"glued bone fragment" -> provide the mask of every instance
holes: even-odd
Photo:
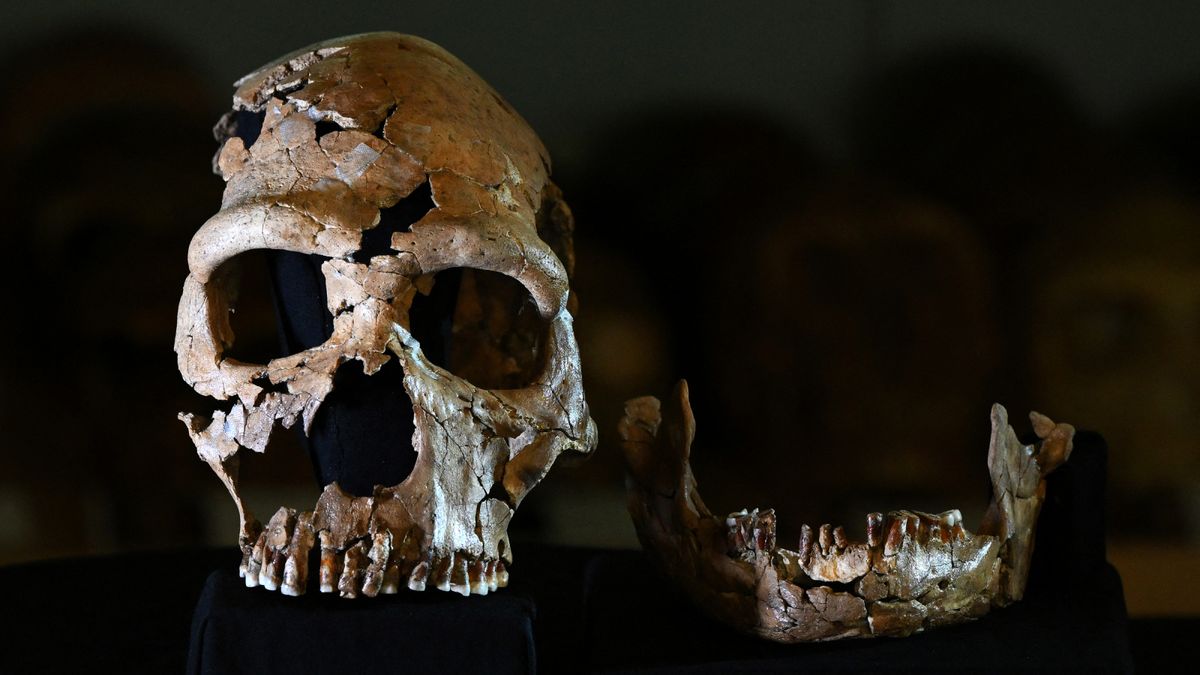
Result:
[[[744,510],[719,520],[701,501],[689,461],[695,429],[685,382],[680,382],[664,405],[650,396],[628,401],[619,429],[630,477],[628,484],[629,509],[644,549],[663,574],[678,584],[702,611],[740,631],[778,642],[824,641],[851,637],[900,636],[981,617],[990,609],[1019,600],[1025,588],[1036,521],[1045,492],[1044,476],[1069,457],[1074,429],[1035,413],[1030,417],[1040,442],[1031,446],[1020,445],[1001,405],[993,406],[988,465],[994,488],[993,502],[980,534],[965,531],[959,511],[930,514],[904,510],[867,516],[867,543],[851,542],[842,527],[802,525],[797,552],[774,545],[774,510]]]

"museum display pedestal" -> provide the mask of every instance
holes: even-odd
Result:
[[[312,592],[301,599],[244,587],[233,568],[210,575],[195,615],[189,664],[190,673],[343,672],[577,672],[636,671],[723,672],[789,670],[877,671],[882,669],[1007,671],[1032,668],[1126,671],[1132,670],[1120,578],[1104,558],[1103,520],[1104,444],[1098,435],[1080,432],[1071,460],[1050,477],[1026,599],[974,622],[896,639],[847,640],[833,643],[781,645],[742,636],[705,618],[653,573],[640,552],[575,549],[517,544],[511,587],[481,598],[431,591],[349,601]]]
[[[506,593],[466,598],[445,592],[403,593],[399,595],[350,601],[331,595],[311,593],[299,599],[257,589],[247,589],[235,570],[221,570],[210,575],[197,606],[188,669],[190,673],[261,673],[390,672],[402,665],[405,672],[455,672],[524,673],[534,671],[534,600],[521,594]]]

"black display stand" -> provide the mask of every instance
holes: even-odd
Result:
[[[209,579],[194,619],[189,673],[352,672],[682,672],[705,673],[828,670],[873,672],[879,670],[1008,672],[1033,669],[1131,672],[1132,668],[1120,578],[1104,559],[1103,519],[1104,443],[1096,434],[1079,433],[1073,458],[1052,476],[1038,534],[1035,562],[1026,599],[1012,607],[996,610],[979,621],[899,639],[853,640],[820,644],[780,645],[745,637],[704,618],[651,571],[640,552],[569,549],[517,544],[512,586],[491,596],[465,598],[433,591],[350,601],[313,594],[297,599],[243,586],[232,570],[216,572]]]
[[[403,672],[426,673],[526,673],[535,671],[533,628],[535,615],[533,599],[520,594],[499,594],[468,599],[447,593],[406,593],[399,601],[389,598],[352,602],[333,596],[317,596],[295,599],[264,591],[247,589],[234,571],[217,571],[210,576],[197,606],[187,672],[217,675],[237,673],[371,673]]]

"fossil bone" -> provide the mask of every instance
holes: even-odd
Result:
[[[866,543],[851,543],[842,528],[802,526],[797,551],[777,546],[774,510],[742,510],[723,519],[714,516],[701,501],[689,462],[695,429],[685,381],[678,384],[664,408],[656,398],[644,397],[628,401],[620,428],[629,473],[629,509],[643,547],[663,573],[678,583],[703,611],[738,630],[779,642],[821,641],[852,637],[899,636],[980,617],[992,608],[1021,600],[1026,582],[1036,522],[1045,491],[1045,476],[1070,456],[1074,429],[1034,412],[1030,417],[1040,442],[1032,446],[1020,444],[1001,405],[992,406],[992,430],[988,461],[994,496],[979,534],[967,532],[957,509],[936,515],[904,510],[866,516]]]
[[[188,253],[189,270],[179,307],[175,347],[182,376],[198,393],[231,403],[208,419],[181,413],[199,454],[225,484],[239,510],[244,583],[296,595],[305,593],[310,548],[319,548],[319,588],[348,597],[396,592],[401,585],[483,594],[505,585],[512,558],[506,527],[519,503],[563,452],[591,453],[596,431],[584,400],[569,300],[571,217],[548,175],[548,155],[531,129],[479,76],[438,46],[411,36],[377,33],[333,40],[298,51],[238,81],[233,109],[263,115],[261,131],[251,146],[229,132],[214,163],[227,183],[220,211],[196,232]],[[312,512],[281,508],[263,529],[238,492],[238,455],[246,449],[263,453],[276,425],[309,427],[331,389],[337,367],[356,359],[370,376],[392,358],[404,368],[404,387],[413,403],[415,469],[398,485],[377,485],[371,495],[354,496],[330,482]],[[435,272],[466,267],[460,299],[491,310],[484,279],[465,275],[477,269],[508,276],[529,292],[541,321],[541,361],[530,381],[505,389],[486,389],[429,361],[411,330],[409,311],[416,293],[428,290]],[[322,266],[334,332],[324,344],[259,365],[227,357],[234,338],[228,317],[235,300],[237,269],[230,259],[251,249],[273,249],[327,257]],[[470,373],[513,368],[514,361],[537,362],[537,354],[509,354],[493,345],[517,329],[515,319],[493,316],[455,338],[472,341]],[[380,222],[380,213],[427,183],[435,206],[406,230],[392,233],[389,250],[370,254],[363,236]],[[239,119],[231,113],[217,127],[229,131]]]

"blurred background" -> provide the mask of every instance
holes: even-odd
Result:
[[[0,270],[8,316],[0,362],[0,562],[235,542],[236,514],[225,490],[195,454],[176,412],[205,407],[179,377],[171,347],[189,236],[219,207],[222,183],[211,171],[212,126],[229,105],[233,80],[284,53],[335,35],[392,29],[431,38],[472,66],[528,119],[555,156],[555,175],[576,215],[578,328],[590,405],[602,435],[597,455],[581,466],[560,468],[528,498],[513,526],[520,536],[571,545],[633,547],[615,427],[626,398],[664,393],[680,376],[689,379],[699,427],[693,462],[706,501],[717,513],[756,506],[777,508],[784,542],[805,523],[839,522],[861,539],[868,510],[961,508],[972,526],[987,502],[988,407],[1002,401],[1023,433],[1031,409],[1103,434],[1109,442],[1109,546],[1135,617],[1200,613],[1200,583],[1194,573],[1164,584],[1162,571],[1200,565],[1200,158],[1200,5],[1184,2],[768,1],[740,11],[720,2],[491,3],[480,2],[200,3],[185,7],[145,0],[9,3],[0,13],[0,187],[10,253]],[[287,433],[247,467],[246,486],[258,513],[313,504],[318,491],[307,459]],[[239,321],[267,335],[273,325],[270,298],[251,274]]]

